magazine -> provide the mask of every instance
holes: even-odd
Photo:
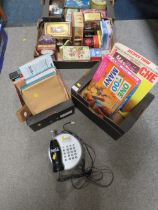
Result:
[[[111,54],[118,62],[127,68],[132,71],[138,76],[141,81],[141,83],[138,88],[136,92],[134,93],[132,97],[126,105],[124,106],[123,111],[128,112],[129,112],[146,96],[158,81],[158,66],[157,66],[153,63],[133,50],[120,43],[116,43],[113,48]]]
[[[106,55],[103,59],[93,77],[90,83],[84,90],[82,93],[82,95],[93,109],[96,112],[100,115],[104,116],[106,115],[110,116],[116,112],[126,103],[136,90],[140,84],[140,80],[135,74],[124,67],[121,67],[117,61],[109,55]]]

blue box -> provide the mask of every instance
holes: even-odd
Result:
[[[5,52],[8,40],[8,37],[1,23],[0,25],[0,73],[1,73],[3,65],[4,57]]]

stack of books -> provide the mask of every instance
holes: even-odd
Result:
[[[52,60],[51,56],[49,55],[44,55],[20,67],[19,68],[18,70],[23,77],[25,81],[26,84],[21,87],[21,89],[23,89],[31,85],[52,75],[56,75],[56,69]]]
[[[54,106],[63,102],[69,99],[69,97],[62,81],[59,74],[58,75],[58,71],[55,67],[54,64],[50,55],[44,55],[20,67],[19,68],[18,70],[20,74],[20,78],[17,78],[14,84],[18,92],[18,94],[21,100],[27,107],[33,116]]]

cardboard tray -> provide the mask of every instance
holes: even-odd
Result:
[[[74,113],[74,105],[71,99],[70,97],[70,99],[64,102],[50,108],[38,114],[33,116],[32,114],[30,117],[30,113],[26,118],[26,122],[29,127],[34,131],[40,130],[41,129],[55,122],[56,121],[60,120]],[[9,79],[10,77],[11,81],[15,81],[15,79],[19,77],[19,73],[16,71],[14,72],[9,74]],[[27,112],[24,108],[23,110],[24,105],[21,101],[22,105],[22,107],[20,110],[21,113]],[[23,121],[24,121],[24,119],[20,120]],[[19,98],[20,100],[20,97]],[[18,114],[17,115],[18,117]]]
[[[54,64],[55,64],[56,68],[61,69],[80,69],[91,68],[97,63],[99,62],[97,61],[83,61],[79,62],[73,61],[59,61],[53,60]],[[42,33],[42,30],[45,22],[59,22],[63,21],[61,17],[53,17],[55,16],[52,17],[48,19],[41,19],[38,24],[37,31],[38,29],[37,38],[37,42],[39,38]],[[34,52],[34,58],[36,58],[37,57],[35,51]]]
[[[43,0],[42,16],[38,23],[37,30],[38,30],[37,37],[37,41],[42,33],[42,29],[44,25],[44,22],[60,22],[64,21],[64,16],[57,15],[55,16],[49,16],[49,8],[50,0]],[[99,62],[97,61],[84,61],[80,62],[72,61],[53,61],[55,65],[58,69],[80,69],[91,68]],[[112,4],[111,0],[107,0],[107,15],[112,22],[115,17],[114,12],[113,2]],[[111,44],[111,48],[113,46],[115,37],[114,39],[114,36]],[[37,57],[35,51],[34,53],[34,57]]]
[[[92,69],[79,80],[75,83],[71,90],[71,96],[74,103],[77,108],[81,111],[89,118],[94,122],[102,129],[109,134],[112,138],[116,140],[118,139],[122,136],[134,125],[141,115],[147,108],[153,100],[155,96],[150,93],[149,92],[144,98],[129,114],[123,121],[119,124],[114,123],[110,118],[106,117],[103,118],[105,119],[101,119],[98,115],[91,111],[87,102],[81,97],[80,92],[91,80],[93,75],[97,68],[99,64],[96,64]]]

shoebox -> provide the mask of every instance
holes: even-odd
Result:
[[[108,117],[101,118],[90,108],[88,103],[80,94],[82,91],[92,79],[93,75],[97,68],[99,64],[97,64],[91,68],[84,76],[75,83],[71,89],[71,94],[72,100],[76,107],[82,112],[96,124],[103,130],[110,135],[113,139],[117,140],[118,139],[122,136],[129,131],[129,130],[136,122],[140,117],[142,113],[146,110],[152,101],[153,101],[154,97],[155,96],[150,93],[148,93],[138,105],[130,112],[126,118],[124,118],[120,115],[117,113],[112,119]]]
[[[16,114],[18,119],[21,122],[25,122],[26,120],[26,124],[34,131],[40,130],[40,129],[45,127],[51,124],[68,116],[74,113],[74,105],[68,92],[65,86],[65,90],[68,96],[68,99],[65,101],[43,111],[37,114],[33,115],[32,114],[25,104],[25,103],[18,89],[19,88],[16,88],[17,94],[21,103],[21,107],[17,112]],[[9,78],[10,76],[11,81],[15,83],[16,79],[20,77],[20,76],[17,70],[16,72],[14,72],[10,73]]]

